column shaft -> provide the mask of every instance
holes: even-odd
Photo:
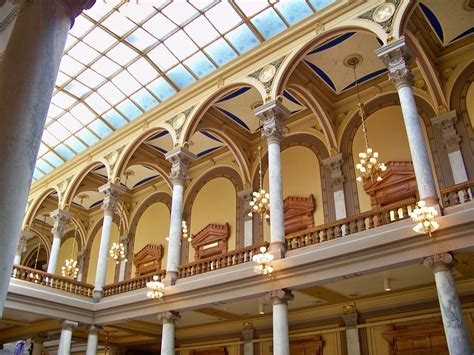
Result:
[[[283,193],[282,188],[281,167],[280,144],[277,142],[268,143],[268,159],[269,181],[270,205],[270,224],[271,244],[285,247],[284,213],[283,206]]]
[[[53,240],[51,248],[50,256],[47,269],[47,272],[51,274],[55,274],[57,265],[58,259],[61,243],[61,237],[57,236],[53,236]]]
[[[58,355],[69,355],[71,351],[71,343],[73,332],[73,331],[76,327],[77,329],[78,323],[76,322],[65,320],[63,323],[60,337],[60,341],[58,349]]]
[[[288,317],[288,306],[286,302],[282,303],[274,303],[273,306],[273,355],[290,355],[289,340]]]
[[[36,336],[32,338],[33,342],[33,344],[32,355],[42,355],[44,339],[44,337],[40,336]]]
[[[161,355],[174,355],[175,353],[175,349],[174,351],[175,346],[174,342],[175,334],[175,324],[174,320],[165,320],[163,321],[162,332]]]
[[[99,337],[99,332],[100,328],[94,325],[93,325],[89,327],[88,332],[87,344],[86,355],[96,355]]]
[[[182,214],[182,210],[184,187],[182,183],[176,183],[173,185],[172,200],[172,205],[170,217],[170,226],[168,247],[167,264],[166,272],[168,277],[168,273],[171,278],[177,278],[178,274],[178,269],[180,261],[181,243],[181,232]]]
[[[101,298],[102,296],[103,286],[105,285],[105,281],[107,272],[107,262],[108,252],[110,241],[110,237],[112,229],[113,217],[113,211],[104,210],[104,215],[101,236],[99,251],[98,256],[96,274],[94,292],[94,297],[97,298],[97,297]]]
[[[50,215],[53,218],[54,222],[52,230],[53,240],[49,259],[48,264],[47,272],[51,274],[55,274],[57,266],[59,253],[61,244],[61,240],[65,232],[66,225],[72,216],[67,212],[63,210],[58,209],[51,212]]]

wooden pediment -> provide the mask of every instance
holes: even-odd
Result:
[[[192,237],[191,245],[192,245],[196,252],[195,256],[196,260],[205,258],[221,254],[226,253],[228,248],[227,244],[227,240],[230,236],[230,227],[228,223],[224,225],[216,224],[210,224],[208,225]]]
[[[133,262],[136,268],[136,277],[154,273],[161,270],[161,262],[163,255],[164,250],[163,245],[159,244],[147,244],[146,246],[136,253],[134,255]]]
[[[285,199],[283,203],[284,207],[284,218],[285,234],[288,234],[302,230],[312,228],[314,225],[314,212],[316,207],[315,202],[314,196],[311,194],[308,198],[304,197],[290,196]],[[269,220],[266,221],[269,223]]]
[[[408,161],[389,161],[387,164],[387,170],[381,173],[382,181],[365,181],[363,185],[364,189],[371,199],[371,205],[373,209],[379,208],[385,206],[404,200],[411,198],[417,198],[417,187],[416,178],[412,162]]]

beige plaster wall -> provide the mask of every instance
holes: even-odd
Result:
[[[89,263],[88,267],[87,280],[85,280],[87,283],[94,284],[96,275],[98,255],[99,249],[102,230],[102,226],[94,237],[90,253]],[[112,259],[108,257],[107,260],[107,269],[106,280],[105,284],[110,284],[114,282],[115,269],[116,265]],[[118,242],[119,238],[119,230],[117,224],[113,223],[111,232],[109,249],[113,242]]]
[[[141,216],[136,229],[134,247],[133,252],[136,253],[148,244],[162,244],[164,248],[164,254],[161,265],[161,269],[166,269],[167,251],[168,244],[165,238],[168,236],[169,230],[170,212],[168,208],[164,203],[158,202],[148,207]],[[136,269],[132,262],[132,277],[135,276]]]
[[[472,127],[474,128],[474,84],[470,84],[468,91],[467,90],[466,101],[467,111],[469,116]]]
[[[55,273],[59,275],[61,275],[61,269],[65,264],[65,260],[71,258],[71,256],[77,260],[77,256],[78,248],[77,243],[78,242],[74,243],[74,238],[72,237],[64,240],[61,244],[60,251],[59,250],[58,260]],[[72,250],[74,245],[74,252],[72,256],[71,254]]]
[[[216,178],[211,180],[198,192],[191,211],[191,218],[190,233],[195,234],[211,223],[222,224],[229,223],[230,227],[230,236],[228,240],[228,250],[235,250],[236,246],[236,191],[232,182],[225,178]],[[190,245],[189,252],[189,263],[195,260],[195,249]]]

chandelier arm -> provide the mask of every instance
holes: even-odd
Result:
[[[367,130],[365,122],[365,112],[363,103],[362,103],[360,94],[359,89],[358,79],[356,73],[356,64],[352,65],[354,77],[356,90],[358,103],[358,113],[361,119],[362,127],[363,134],[365,143],[367,150],[369,147]]]

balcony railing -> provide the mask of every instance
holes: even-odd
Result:
[[[286,237],[288,250],[292,250],[347,236],[356,233],[371,229],[405,219],[410,218],[410,214],[416,203],[415,199],[410,199],[402,202],[398,203],[378,209],[366,212],[317,227],[293,233]]]
[[[139,289],[145,288],[147,282],[152,281],[154,275],[158,275],[162,279],[164,278],[166,273],[164,269],[156,273],[142,276],[123,281],[104,286],[104,297],[110,296],[122,293]]]
[[[259,249],[263,246],[268,247],[269,243],[267,242],[263,242],[258,244],[243,248],[213,257],[200,260],[179,266],[179,278],[184,278],[223,268],[240,264],[252,261],[253,255],[260,253]]]
[[[474,181],[468,181],[449,187],[440,190],[442,198],[443,206],[448,207],[457,205],[471,201],[474,191]]]
[[[14,265],[11,277],[16,279],[23,280],[33,283],[68,292],[84,296],[92,297],[94,286],[89,284],[80,282],[57,275],[51,274],[24,266],[18,265]]]

